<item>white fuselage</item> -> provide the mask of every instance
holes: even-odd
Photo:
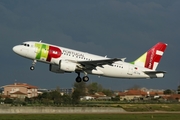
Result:
[[[63,60],[67,60],[72,62],[75,63],[79,61],[86,61],[103,60],[110,59],[105,57],[104,57],[79,51],[66,48],[49,44],[45,43],[42,43],[30,41],[28,42],[24,42],[24,44],[22,45],[18,45],[13,48],[14,52],[23,57],[42,62],[59,66],[59,61]],[[129,63],[122,61],[118,61],[111,64],[112,65],[106,64],[100,66],[96,66],[92,69],[85,69],[84,72],[86,72],[88,74],[93,74],[101,76],[111,77],[118,78],[153,78],[162,77],[165,75],[161,73],[160,73],[149,75],[146,74],[142,71],[151,71],[153,70],[149,69]],[[59,57],[55,55],[60,53],[56,50],[55,49],[51,51],[50,48],[50,47],[54,47],[59,50],[60,50],[61,54]],[[48,52],[52,52],[51,57],[48,56],[50,56]],[[42,48],[41,44],[45,44],[44,45]],[[41,47],[36,47],[39,46]]]

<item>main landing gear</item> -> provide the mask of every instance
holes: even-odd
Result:
[[[78,75],[76,79],[76,82],[80,83],[83,79],[84,82],[88,82],[89,80],[89,78],[86,73],[85,75],[82,79],[80,76],[80,72],[76,72]]]
[[[32,67],[31,65],[30,70],[34,70],[35,68],[36,62],[38,61],[34,60],[33,59]]]

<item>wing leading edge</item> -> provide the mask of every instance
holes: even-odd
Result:
[[[98,67],[96,66],[102,67],[102,65],[112,65],[112,63],[119,61],[123,61],[123,59],[119,58],[114,58],[110,59],[105,59],[99,60],[85,61],[78,61],[76,62],[81,65],[79,67],[83,68],[82,67],[84,68],[82,69],[92,69]]]

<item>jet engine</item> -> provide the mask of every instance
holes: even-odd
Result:
[[[76,69],[76,63],[71,62],[67,60],[60,60],[59,65],[59,69],[64,71],[67,72],[74,72]]]
[[[58,65],[54,65],[50,64],[49,67],[49,71],[56,73],[64,73],[64,71],[62,70],[60,70]]]

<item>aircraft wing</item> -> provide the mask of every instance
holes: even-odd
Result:
[[[97,66],[102,67],[102,65],[107,65],[105,64],[112,65],[112,63],[119,61],[122,61],[124,59],[117,58],[114,58],[110,59],[105,59],[99,60],[85,61],[77,61],[77,63],[78,63],[82,66],[78,66],[83,68],[85,69],[89,69],[92,68],[90,69],[97,67]]]

